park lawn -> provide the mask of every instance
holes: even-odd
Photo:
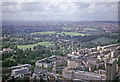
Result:
[[[100,38],[98,38],[90,42],[96,43],[101,42],[99,43],[107,44],[111,42],[112,42],[116,41],[113,39],[102,37]]]
[[[52,42],[39,42],[39,43],[27,45],[17,45],[18,48],[25,50],[25,49],[29,48],[33,49],[33,47],[39,45],[43,45],[47,47],[49,46],[53,46],[54,45],[50,43]]]
[[[83,28],[83,30],[94,31],[98,29],[95,28]]]
[[[62,32],[58,34],[64,35],[62,34],[64,33],[65,35],[78,36],[80,35],[81,36],[89,35],[87,34],[80,33],[74,32]]]
[[[30,34],[55,34],[57,32],[55,31],[49,31],[47,32],[35,32]]]

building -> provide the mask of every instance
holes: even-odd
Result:
[[[71,80],[77,80],[75,79],[82,81],[95,80],[101,80],[99,81],[104,80],[105,80],[105,74],[99,74],[91,72],[81,71],[77,70],[73,70],[75,69],[71,67],[65,67],[62,72],[62,74],[63,78]]]
[[[79,59],[75,60],[77,59],[68,59],[67,64],[67,66],[74,67],[82,66],[81,65],[81,60]]]
[[[13,50],[15,49],[7,48],[3,48],[3,52],[6,53],[6,52],[10,53],[17,52]]]
[[[79,58],[80,56],[79,55],[71,54],[67,54],[68,57],[75,58]]]
[[[53,56],[46,58],[36,61],[36,66],[39,67],[44,68],[53,67],[54,63],[55,61],[56,63],[56,65],[65,64],[66,64],[67,60],[67,58],[66,57],[56,56],[53,55]]]
[[[31,73],[29,72],[29,68],[25,67],[25,68],[16,69],[12,70],[12,76],[16,77],[14,78],[19,77],[24,77],[24,75]]]
[[[94,81],[101,80],[105,80],[105,75],[103,74],[98,74],[90,72],[82,71],[76,71],[73,73],[74,79],[78,79],[83,81],[94,80],[92,81],[96,80]]]
[[[113,44],[101,47],[104,49],[106,49],[114,47],[120,46],[120,43],[116,43],[118,44]]]
[[[97,46],[97,50],[101,50],[102,48],[102,46]]]
[[[116,66],[117,60],[114,58],[110,58],[106,60],[106,69],[105,67],[106,73],[106,80],[115,80],[116,76]]]
[[[88,57],[87,59],[88,63],[92,65],[93,66],[97,64],[97,59],[96,58]]]
[[[66,67],[62,70],[62,74],[63,78],[71,80],[73,79],[73,75],[74,69],[73,71],[71,67]]]
[[[42,68],[43,67],[43,63],[42,63],[38,61],[37,61],[35,65]]]
[[[9,69],[16,69],[24,67],[28,67],[29,69],[31,66],[31,64],[23,64],[25,65],[21,65],[9,67]]]
[[[99,71],[98,69],[99,74],[105,74],[105,70],[100,69]]]
[[[117,50],[116,51],[112,51],[111,53],[111,57],[116,58],[118,55],[119,54]]]
[[[43,63],[43,68],[48,68],[53,66],[52,63]]]
[[[40,62],[36,62],[36,66],[38,67],[45,68],[52,67],[52,63],[46,63]]]

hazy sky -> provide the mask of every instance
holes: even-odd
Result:
[[[30,2],[24,3],[26,2],[21,3],[13,2],[4,2],[2,5],[2,14],[3,20],[62,20],[79,21],[111,21],[117,21],[118,17],[118,3],[116,2]]]

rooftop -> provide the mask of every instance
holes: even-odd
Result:
[[[108,59],[107,59],[106,63],[111,64],[112,64],[117,60],[114,58],[110,58]]]
[[[24,70],[29,68],[26,67],[24,68],[23,68],[12,70],[13,71],[19,71]]]
[[[83,74],[89,76],[93,76],[98,77],[105,76],[103,74],[99,74],[91,72],[81,71],[75,71],[75,73]]]
[[[18,68],[28,66],[32,66],[29,64],[25,64],[23,65],[15,66],[9,68]]]
[[[120,44],[120,43],[116,43],[118,44],[113,44],[105,46],[103,46],[103,48],[114,47],[115,46],[119,46]]]

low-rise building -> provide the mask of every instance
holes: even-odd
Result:
[[[72,67],[65,67],[62,71],[62,76],[65,78],[70,80],[73,79],[73,72],[75,71],[70,68]]]
[[[86,80],[105,80],[105,75],[93,73],[92,72],[80,71],[77,71],[73,72],[73,75],[75,79]]]
[[[52,66],[54,65],[51,63],[43,63],[43,68],[53,67]]]
[[[101,74],[105,74],[105,70],[102,70],[102,69],[98,71],[100,75]]]
[[[11,53],[15,52],[14,49],[8,48],[3,48],[3,52],[5,53],[6,52]]]
[[[23,67],[27,67],[30,68],[31,66],[31,64],[25,64],[21,65],[9,67],[9,69],[18,69]]]
[[[43,63],[40,63],[38,60],[35,65],[39,67],[43,67]]]
[[[82,66],[81,65],[81,60],[79,59],[80,60],[76,59],[78,60],[74,59],[68,59],[67,64],[67,66],[74,67]]]
[[[97,50],[103,49],[102,48],[102,46],[97,46]]]
[[[65,67],[62,72],[62,74],[63,78],[71,80],[78,79],[83,81],[92,80],[105,80],[105,74],[99,74],[91,72],[81,71],[77,70],[73,70],[75,69],[71,67]]]
[[[56,56],[53,55],[53,56],[39,60],[36,62],[36,66],[43,68],[53,67],[54,62],[56,62],[56,65],[66,64],[67,60],[67,58],[66,57]]]
[[[45,68],[52,67],[52,63],[46,63],[40,62],[36,62],[36,66],[38,67]]]
[[[30,69],[26,67],[24,68],[16,69],[12,70],[12,74],[10,74],[16,78],[17,77],[21,77],[25,75],[30,73],[29,70]]]

